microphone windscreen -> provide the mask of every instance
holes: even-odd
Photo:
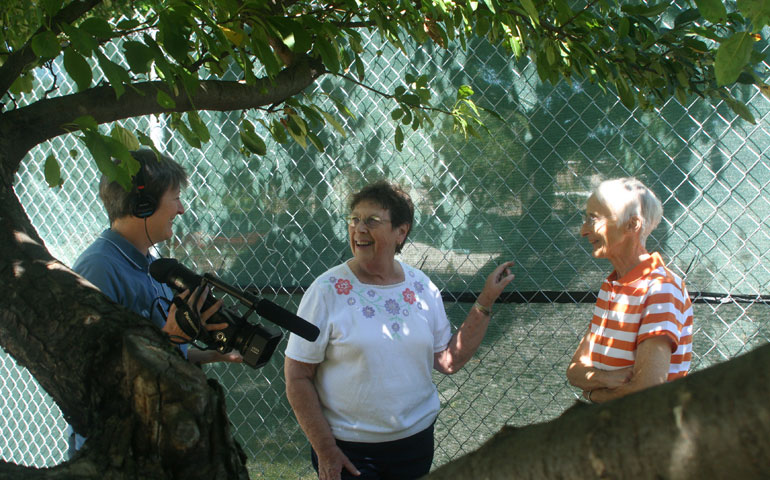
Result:
[[[155,280],[161,283],[167,283],[167,282],[173,271],[179,263],[178,261],[172,258],[159,258],[152,262],[149,267],[149,273]]]
[[[320,333],[318,327],[272,302],[262,299],[257,303],[256,311],[259,315],[270,321],[311,342],[316,340]]]

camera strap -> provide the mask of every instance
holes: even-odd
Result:
[[[194,309],[178,296],[174,296],[172,303],[176,306],[177,310],[175,317],[177,323],[180,328],[186,335],[190,337],[190,342],[197,340],[207,341],[209,335],[207,330],[203,327],[201,318],[197,311]],[[185,342],[175,342],[178,343],[187,343]]]

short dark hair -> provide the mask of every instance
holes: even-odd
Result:
[[[400,253],[411,230],[414,219],[414,205],[409,195],[405,192],[401,186],[389,182],[385,180],[380,180],[364,187],[359,191],[352,195],[349,204],[349,209],[352,211],[357,205],[363,201],[371,201],[378,204],[389,212],[391,217],[391,227],[396,228],[404,225],[408,225],[408,230],[403,242],[396,247],[396,253]]]
[[[188,184],[188,177],[183,167],[169,156],[162,154],[158,154],[152,149],[141,149],[130,153],[142,165],[145,188],[144,193],[159,201],[165,192],[173,188],[185,188]],[[117,181],[110,181],[107,176],[103,175],[100,182],[99,194],[107,212],[110,224],[118,219],[132,214],[133,199],[137,194],[135,184],[130,191],[126,191]]]

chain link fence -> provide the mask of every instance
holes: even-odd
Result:
[[[444,292],[447,313],[455,328],[464,319],[487,274],[501,261],[515,259],[516,279],[496,311],[484,342],[473,360],[455,376],[435,375],[443,406],[436,425],[436,466],[473,450],[505,424],[523,425],[550,420],[570,406],[579,395],[565,380],[566,367],[590,320],[591,296],[611,269],[610,263],[594,261],[579,231],[588,191],[601,178],[634,175],[651,187],[664,203],[664,220],[648,241],[687,282],[695,298],[694,371],[733,358],[770,340],[770,309],[762,299],[770,282],[770,161],[770,101],[753,88],[739,90],[758,120],[756,126],[737,119],[727,106],[693,99],[685,106],[672,99],[655,112],[628,111],[618,99],[587,82],[543,85],[532,66],[482,42],[471,44],[467,55],[428,46],[405,52],[391,50],[371,38],[365,58],[369,80],[378,90],[392,92],[407,71],[430,76],[436,99],[462,84],[472,85],[479,103],[498,112],[506,122],[488,118],[490,135],[467,141],[440,127],[409,133],[402,153],[393,148],[392,104],[338,77],[323,78],[305,94],[319,98],[326,93],[345,100],[356,117],[346,120],[347,138],[323,132],[324,151],[272,143],[265,157],[243,155],[238,137],[239,113],[202,112],[213,139],[199,151],[190,148],[166,126],[164,118],[140,118],[120,122],[124,127],[149,129],[159,147],[185,165],[193,185],[183,194],[188,211],[177,219],[175,238],[160,248],[164,256],[173,256],[197,271],[209,271],[295,311],[303,290],[318,274],[350,257],[344,220],[347,196],[371,180],[386,178],[403,183],[416,204],[416,222],[402,260],[425,271]],[[99,172],[75,136],[62,136],[32,151],[24,165],[15,189],[51,252],[68,266],[109,224],[96,194]],[[214,365],[205,370],[224,385],[236,436],[248,453],[252,478],[313,478],[308,445],[285,398],[282,368],[285,339],[268,365],[258,371],[239,365]],[[63,461],[66,449],[65,423],[58,408],[24,369],[0,350],[0,459],[28,465],[49,466]],[[45,184],[42,163],[50,152],[58,156],[66,176],[63,189],[50,190]]]

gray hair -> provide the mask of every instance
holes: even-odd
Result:
[[[661,202],[653,192],[638,180],[632,177],[605,180],[593,189],[593,194],[597,200],[612,212],[618,225],[623,226],[634,216],[639,217],[641,221],[641,229],[639,237],[640,242],[643,247],[649,235],[660,223],[663,211]]]
[[[158,155],[153,150],[144,148],[130,153],[142,165],[146,195],[150,196],[157,201],[171,188],[185,188],[188,184],[188,177],[183,167],[170,157],[162,154]],[[118,182],[109,180],[107,176],[103,174],[99,187],[99,195],[105,207],[110,224],[120,218],[131,215],[137,195],[136,188],[136,179],[133,180],[133,185],[130,191],[125,190]]]

